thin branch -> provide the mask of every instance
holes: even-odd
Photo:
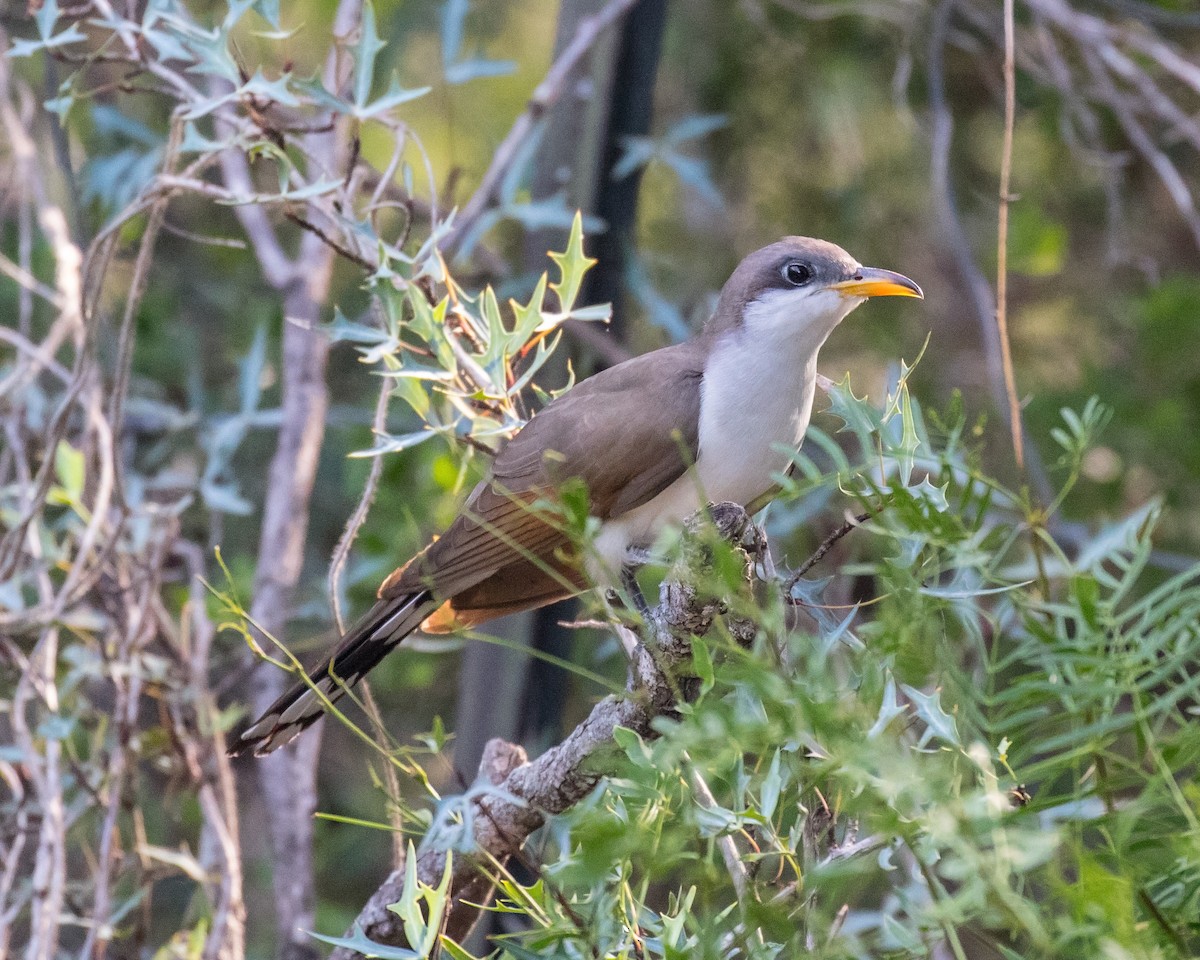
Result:
[[[319,452],[324,436],[329,393],[325,378],[330,341],[316,325],[331,288],[335,256],[332,248],[312,233],[303,234],[298,259],[271,271],[270,280],[284,295],[282,365],[283,419],[271,464],[254,585],[251,619],[272,636],[284,635],[294,590],[300,577]],[[313,926],[315,911],[312,840],[316,793],[315,772],[321,737],[311,734],[257,762],[255,771],[263,798],[269,810],[278,956],[285,959],[309,956],[312,949],[303,932]],[[340,48],[358,27],[362,9],[362,0],[340,0],[333,24],[334,42],[325,61],[325,86],[332,91],[341,91],[348,75],[348,60]],[[348,153],[351,123],[342,117],[329,132],[312,132],[304,138],[304,152],[315,169],[338,170]],[[243,225],[264,269],[275,260],[279,242],[265,217],[243,218]],[[254,708],[262,711],[280,694],[287,675],[274,671],[254,686]],[[248,175],[241,156],[223,167],[237,179]],[[263,212],[256,205],[237,209]]]
[[[1020,401],[1017,393],[1008,328],[1008,281],[1007,258],[1009,212],[1015,108],[1014,0],[1004,0],[1004,63],[1003,67],[1005,98],[1003,138],[1000,175],[997,261],[997,299],[996,320],[1001,348],[1004,380],[1008,403],[1010,429],[1017,467],[1024,474],[1025,461]]]
[[[325,232],[319,227],[290,210],[284,210],[285,218],[316,237],[323,243],[339,255],[360,267],[368,273],[373,273],[378,269],[378,265],[370,262],[360,255],[350,250]]]
[[[792,591],[809,570],[819,562],[839,540],[872,518],[873,514],[869,513],[863,513],[845,521],[825,538],[811,556],[798,567],[784,584],[783,593],[785,598],[790,597]]]
[[[528,763],[521,748],[498,740],[489,741],[480,766],[479,782],[492,784],[498,789],[481,791],[470,803],[473,815],[469,817],[476,854],[455,857],[447,934],[459,940],[469,932],[492,890],[487,865],[506,862],[547,819],[566,810],[587,796],[600,781],[606,759],[618,750],[613,732],[619,727],[631,729],[647,740],[657,737],[656,717],[674,714],[680,692],[687,698],[698,688],[688,681],[693,636],[705,636],[723,607],[719,600],[699,593],[692,584],[697,580],[695,567],[681,560],[681,566],[668,575],[660,587],[659,602],[646,628],[653,635],[633,652],[629,693],[604,698],[562,742]],[[402,918],[386,908],[403,895],[403,873],[393,872],[362,909],[355,924],[373,941],[394,946],[405,943]],[[710,507],[711,520],[721,538],[739,546],[752,523],[744,510],[735,504],[723,503]],[[435,886],[444,871],[446,852],[427,842],[418,858],[417,872],[420,882]],[[713,561],[703,551],[692,551],[691,563],[704,567]],[[352,960],[357,954],[340,947],[331,954],[330,960]],[[693,536],[705,521],[702,511],[686,525]],[[746,578],[753,576],[752,559],[745,555]]]
[[[718,838],[717,842],[728,873],[732,882],[739,902],[745,907],[749,880],[749,874],[733,836],[728,833]],[[689,773],[689,778],[696,800],[703,809],[710,810],[717,808],[716,799],[701,773],[693,766]]]
[[[950,168],[950,156],[953,139],[954,121],[946,97],[944,60],[952,15],[960,6],[958,0],[942,0],[934,10],[928,44],[929,103],[931,118],[931,187],[942,251],[950,258],[969,294],[969,300],[980,334],[986,366],[988,383],[994,403],[1008,421],[1010,417],[1002,346],[996,321],[996,302],[989,282],[972,255],[971,244],[960,214]],[[1030,445],[1027,466],[1029,479],[1039,498],[1045,503],[1053,499],[1053,491],[1044,466],[1034,446]]]
[[[384,457],[372,457],[369,473],[357,506],[349,518],[331,558],[327,587],[336,628],[340,636],[345,633],[346,628],[341,607],[341,578],[351,549],[374,501],[382,473]],[[382,766],[389,803],[387,812],[392,829],[393,869],[402,870],[406,854],[400,786],[395,766],[385,762]],[[389,752],[388,739],[382,716],[368,681],[364,679],[361,684],[363,702],[377,743],[383,756]],[[379,436],[385,431],[388,407],[393,385],[389,379],[382,378],[372,425],[373,434]]]
[[[441,248],[447,260],[451,259],[477,222],[493,202],[500,185],[525,146],[537,123],[554,105],[562,95],[575,71],[605,30],[628,12],[639,0],[612,0],[596,14],[581,21],[574,37],[551,67],[531,96],[525,110],[517,119],[504,139],[497,148],[479,186],[460,212],[452,232]]]
[[[163,193],[157,197],[151,208],[134,267],[133,275],[128,287],[121,326],[118,337],[117,368],[109,398],[107,417],[118,442],[121,434],[124,402],[128,390],[133,358],[134,336],[134,322],[145,291],[154,250],[169,201],[169,194]],[[172,122],[164,151],[163,170],[168,172],[174,165],[182,133],[182,121],[177,115]]]

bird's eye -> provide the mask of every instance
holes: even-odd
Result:
[[[785,280],[791,284],[796,286],[800,286],[808,282],[812,279],[812,269],[807,265],[801,262],[795,261],[791,261],[785,265],[782,272]]]

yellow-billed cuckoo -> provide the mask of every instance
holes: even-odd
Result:
[[[605,580],[653,543],[665,526],[679,524],[706,502],[733,501],[747,506],[773,489],[773,475],[788,465],[786,450],[801,444],[815,396],[817,351],[840,321],[869,297],[924,296],[915,282],[895,272],[864,267],[835,244],[790,236],[746,256],[725,285],[712,318],[696,338],[634,358],[592,376],[541,410],[507,443],[447,531],[383,582],[375,605],[346,634],[331,655],[283,695],[232,745],[231,753],[266,753],[282,745],[320,717],[324,707],[312,684],[331,701],[355,683],[413,631],[440,632],[555,602]],[[562,524],[543,509],[565,481],[583,481],[599,526],[589,562],[580,561]]]

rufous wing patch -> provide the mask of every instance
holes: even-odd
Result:
[[[381,584],[377,591],[377,599],[383,599],[388,598],[393,587],[399,584],[409,569],[423,554],[418,554],[393,571],[387,577]]]
[[[419,627],[422,632],[430,634],[446,634],[462,628],[465,624],[460,620],[451,600],[447,600],[423,621]]]

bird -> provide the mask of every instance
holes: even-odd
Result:
[[[629,571],[666,529],[678,526],[708,502],[730,501],[747,507],[770,493],[804,436],[813,408],[819,350],[843,318],[871,297],[924,297],[919,285],[900,273],[863,266],[837,244],[791,235],[746,255],[724,285],[710,319],[694,338],[626,360],[586,378],[538,411],[503,447],[446,532],[383,581],[375,604],[347,631],[333,650],[230,742],[230,754],[263,754],[282,746],[320,718],[326,709],[414,631],[436,633],[474,626],[503,615],[542,606],[600,585],[630,584]],[[587,489],[589,515],[597,521],[591,547],[582,558],[552,506],[567,484],[580,482]]]

